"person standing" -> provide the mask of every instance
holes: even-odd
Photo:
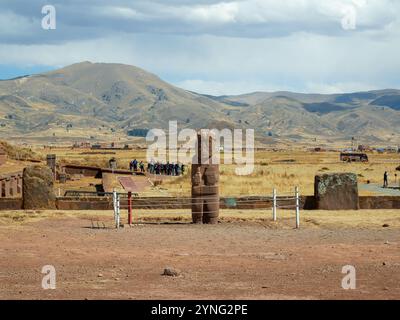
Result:
[[[142,173],[146,172],[145,171],[145,169],[143,161],[140,161],[139,166],[141,174]]]
[[[154,174],[155,172],[155,162],[153,158],[152,158],[149,164],[149,170],[151,174]]]
[[[386,188],[388,187],[388,173],[389,172],[385,171],[384,176],[384,182],[383,187]]]

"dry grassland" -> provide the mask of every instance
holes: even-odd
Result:
[[[380,154],[372,153],[368,154],[370,163],[347,163],[339,162],[339,152],[312,152],[297,150],[279,152],[267,151],[255,152],[255,168],[251,175],[239,176],[235,174],[236,165],[220,165],[220,191],[222,196],[257,195],[270,195],[273,188],[277,188],[279,194],[293,192],[295,186],[299,186],[302,195],[312,195],[314,178],[316,174],[335,172],[352,172],[358,174],[359,184],[382,184],[384,171],[388,171],[390,175],[390,183],[395,185],[395,173],[400,176],[400,172],[395,170],[400,164],[400,154]],[[57,154],[59,160],[70,163],[89,165],[107,166],[108,160],[112,157],[117,158],[119,167],[127,169],[130,160],[134,158],[146,161],[146,150],[120,150],[106,154],[94,153],[90,154],[93,150],[61,148],[52,150],[36,149],[35,151],[42,154],[51,153]],[[190,195],[190,175],[186,174],[185,176],[163,180],[161,191],[168,195]],[[370,195],[374,192],[360,189],[360,195]],[[396,179],[396,184],[399,185],[399,179]]]

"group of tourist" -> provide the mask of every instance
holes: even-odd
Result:
[[[184,174],[185,168],[183,164],[174,163],[170,163],[168,162],[164,164],[162,163],[152,161],[148,163],[147,171],[152,174],[161,175],[179,176],[183,174]]]
[[[135,159],[131,161],[129,165],[130,171],[136,171],[134,172],[141,170],[139,171],[145,173],[145,166],[143,161],[140,161],[140,162],[136,159]]]
[[[183,175],[185,171],[185,167],[184,164],[174,163],[168,163],[170,162],[164,163],[156,162],[152,159],[147,165],[147,171],[151,174],[161,175],[178,176]],[[131,171],[135,171],[145,172],[145,165],[143,161],[139,161],[135,159],[131,161],[129,166]]]

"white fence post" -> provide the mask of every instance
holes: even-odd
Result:
[[[120,196],[121,195],[117,194],[116,211],[116,226],[118,230],[120,226]]]
[[[274,187],[273,192],[273,205],[272,209],[273,217],[273,221],[276,221],[277,218],[276,215],[277,199],[276,190]]]
[[[113,194],[112,192],[113,196],[113,203],[114,217],[114,221],[116,221],[116,192],[114,188],[113,190]]]
[[[299,188],[297,187],[295,188],[296,202],[296,228],[298,229],[300,226],[300,205],[299,192]]]

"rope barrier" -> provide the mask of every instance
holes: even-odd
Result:
[[[234,202],[235,204],[248,203],[264,203],[271,202],[271,200],[238,200]],[[178,201],[162,201],[154,200],[148,199],[150,200],[145,200],[152,203],[150,204],[160,204],[158,205],[167,204],[177,204]],[[179,200],[177,200],[181,202],[178,204],[182,204],[184,202],[191,204],[193,200],[194,201],[208,200],[210,199],[204,198],[185,199]],[[222,199],[217,202],[222,203],[226,202],[226,201]],[[137,200],[133,199],[132,200],[133,205]],[[125,201],[124,201],[120,201],[122,202],[129,203]],[[280,199],[277,200],[281,201]],[[296,200],[294,199],[293,199],[291,200]],[[286,200],[282,200],[283,201],[285,201]]]
[[[134,202],[135,201],[150,201],[148,200],[155,201],[166,201],[179,200],[183,201],[188,200],[196,200],[199,198],[194,198],[184,197],[180,198],[178,197],[174,198],[170,197],[166,199],[156,198],[158,199],[155,199],[150,197],[145,199],[143,198],[132,198]],[[272,197],[264,197],[266,198],[254,199],[241,199],[235,201],[269,201],[273,199]],[[224,198],[220,200],[223,201],[226,199],[230,199],[228,198]],[[288,200],[285,198],[283,199],[279,198],[277,199],[282,200]],[[205,199],[208,196],[204,196]],[[291,198],[294,199],[296,198]]]

